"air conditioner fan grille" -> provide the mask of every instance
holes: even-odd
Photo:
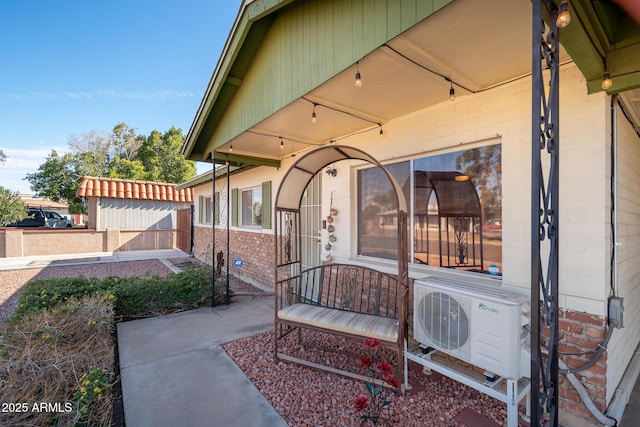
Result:
[[[420,315],[419,320],[421,328],[434,345],[438,346],[444,350],[455,350],[463,346],[469,340],[469,320],[467,314],[464,309],[455,298],[447,294],[439,292],[435,292],[425,295],[420,302],[418,307]]]

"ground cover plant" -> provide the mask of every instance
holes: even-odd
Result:
[[[110,425],[112,411],[109,386],[114,382],[113,365],[114,360],[112,332],[114,326],[112,305],[106,294],[70,299],[57,307],[34,312],[9,323],[4,331],[0,362],[2,387],[0,425],[62,425],[66,426],[81,425]],[[81,405],[74,397],[81,388],[83,375],[98,370],[104,372],[103,386],[91,396],[91,400]]]
[[[179,273],[161,277],[153,275],[121,277],[113,276],[101,279],[82,276],[71,278],[60,278],[30,281],[23,289],[15,316],[55,306],[71,298],[102,293],[112,294],[116,321],[127,320],[175,312],[210,305],[211,297],[212,270],[210,266],[193,266]],[[216,304],[223,303],[222,283],[216,286]]]
[[[197,266],[169,276],[111,277],[100,279],[81,277],[34,280],[26,285],[20,297],[17,310],[0,333],[0,401],[3,406],[0,416],[0,425],[14,425],[107,426],[112,424],[112,387],[118,382],[117,371],[114,367],[115,322],[197,308],[210,305],[211,295],[212,269],[208,266]],[[223,286],[216,287],[216,304],[223,301]]]

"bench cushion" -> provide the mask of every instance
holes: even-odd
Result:
[[[391,342],[396,342],[398,337],[398,321],[394,319],[359,313],[351,312],[330,308],[301,303],[296,303],[278,311],[278,318],[287,321],[296,322],[319,328],[365,337],[369,337],[376,338],[382,341]]]

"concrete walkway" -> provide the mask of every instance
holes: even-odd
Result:
[[[259,298],[242,300],[229,305],[121,323],[117,326],[123,399],[126,426],[131,427],[151,426],[155,427],[194,426],[266,427],[287,426],[285,422],[264,397],[227,355],[220,345],[244,337],[271,330],[273,326],[273,298]]]

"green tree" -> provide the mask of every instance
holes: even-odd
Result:
[[[152,131],[150,135],[145,140],[141,146],[138,153],[138,158],[143,164],[147,173],[147,180],[154,181],[173,183],[180,183],[185,181],[194,177],[196,172],[195,163],[185,159],[181,152],[184,141],[184,137],[180,128],[173,127],[163,134],[156,130]]]
[[[111,155],[113,159],[117,157],[128,160],[135,160],[137,157],[138,151],[145,139],[144,136],[136,135],[135,129],[123,122],[122,122],[114,126],[110,140],[111,144]]]
[[[159,178],[161,170],[159,159],[159,155],[163,141],[162,134],[154,129],[142,144],[138,152],[138,158],[142,163],[146,172],[146,179],[153,181],[159,181]]]
[[[129,160],[125,158],[117,157],[111,162],[110,166],[109,177],[115,178],[126,179],[142,180],[146,179],[147,175],[143,165],[139,160]]]
[[[86,173],[90,168],[85,167],[88,165],[79,156],[68,153],[61,156],[53,149],[51,153],[47,158],[45,162],[39,167],[37,172],[31,174],[27,174],[26,180],[30,182],[32,190],[40,197],[44,197],[53,201],[67,203],[69,206],[69,213],[86,213],[86,210],[81,200],[76,198],[75,196],[81,177],[87,175],[95,176],[96,175]]]
[[[28,212],[25,203],[20,198],[18,192],[13,192],[0,186],[0,226],[3,226],[20,221],[28,216]]]
[[[114,128],[110,137],[103,132],[94,130],[85,134],[71,136],[69,142],[70,153],[60,156],[57,152],[53,151],[35,173],[27,175],[26,179],[31,183],[32,190],[38,195],[54,201],[68,203],[70,213],[86,213],[86,209],[82,201],[75,196],[82,177],[86,176],[144,180],[172,183],[180,183],[195,176],[195,163],[187,160],[182,156],[181,151],[184,140],[181,129],[173,127],[163,134],[154,129],[148,137],[135,134],[135,129],[124,123],[119,123]]]
[[[482,215],[483,221],[500,214],[501,210],[501,144],[497,144],[463,151],[456,159],[456,169],[461,171],[470,177],[480,194],[482,210]]]

